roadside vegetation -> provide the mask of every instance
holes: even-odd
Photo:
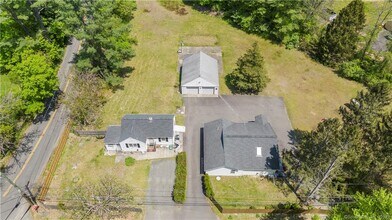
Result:
[[[61,27],[65,25],[64,19],[60,17],[57,10],[62,7],[62,2],[48,2],[44,6],[43,2],[27,1],[20,2],[14,1],[1,1],[0,6],[0,17],[2,21],[0,25],[0,99],[2,99],[0,107],[0,160],[13,153],[22,134],[21,132],[23,125],[30,123],[38,114],[42,113],[48,100],[53,97],[58,89],[57,74],[58,66],[61,60],[63,49],[69,38],[65,31]]]
[[[184,203],[186,198],[186,191],[187,173],[186,158],[186,154],[185,152],[181,152],[176,156],[176,160],[175,179],[173,189],[173,200],[177,203]]]

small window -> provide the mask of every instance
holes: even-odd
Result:
[[[258,147],[256,148],[257,150],[257,157],[262,157],[262,147]]]
[[[126,144],[126,148],[130,148],[130,144],[126,143],[125,146]]]
[[[137,148],[140,148],[140,144],[137,144]]]
[[[237,170],[231,170],[231,172],[233,175],[236,171]]]

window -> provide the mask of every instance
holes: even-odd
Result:
[[[126,144],[126,148],[130,148],[132,146],[130,144],[126,143],[125,146]]]
[[[168,142],[168,138],[158,138],[158,141],[161,142]]]
[[[256,148],[257,152],[257,157],[262,157],[262,147],[258,147]]]

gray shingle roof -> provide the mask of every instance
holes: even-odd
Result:
[[[106,145],[107,144],[117,144],[119,143],[119,139],[121,134],[121,126],[109,126],[106,132],[104,141]]]
[[[240,123],[236,123],[221,119],[204,124],[204,170],[206,171],[224,167],[229,169],[238,170],[256,171],[263,170],[275,170],[279,169],[279,157],[277,149],[277,137],[271,126],[263,116],[257,116],[255,122]],[[262,147],[262,157],[257,157],[257,147]]]
[[[188,83],[198,78],[202,78],[208,82],[216,86],[219,86],[218,65],[217,60],[200,51],[200,52],[185,58],[182,65],[181,85],[184,86]]]
[[[113,140],[119,140],[115,143],[118,143],[130,137],[140,141],[145,142],[147,138],[172,137],[173,136],[174,116],[175,115],[157,114],[158,115],[152,114],[130,114],[123,117],[121,122],[121,126],[110,126],[105,137],[105,145],[108,144],[107,140],[113,142]],[[116,127],[120,127],[119,132]]]

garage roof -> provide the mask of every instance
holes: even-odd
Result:
[[[200,52],[192,55],[185,58],[182,65],[182,71],[181,86],[196,86],[191,84],[194,81],[199,78],[201,78],[211,84],[207,86],[219,86],[218,68],[218,64],[217,60],[200,51]],[[200,85],[203,86],[203,84]]]

